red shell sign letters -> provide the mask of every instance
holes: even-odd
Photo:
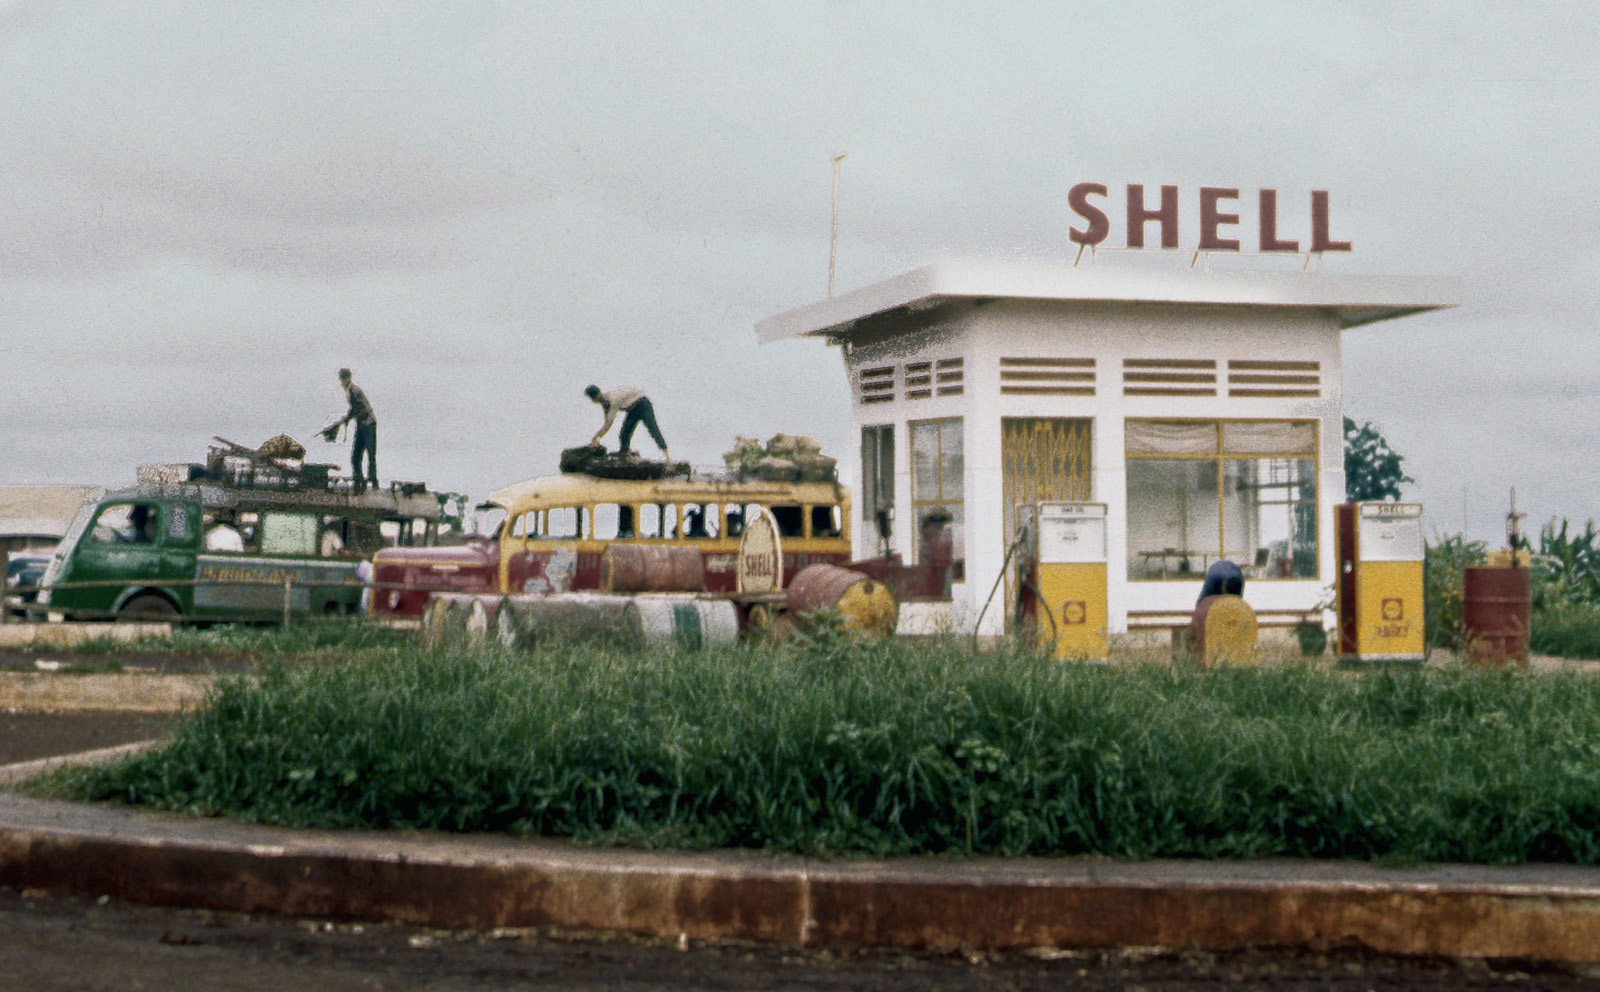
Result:
[[[1143,184],[1127,184],[1125,201],[1126,247],[1145,248],[1145,230],[1150,221],[1159,224],[1160,247],[1170,249],[1179,247],[1179,187],[1161,185],[1158,206],[1148,206]],[[1238,201],[1241,192],[1236,188],[1200,187],[1199,219],[1200,235],[1197,251],[1239,251],[1240,240],[1224,236],[1224,229],[1240,224],[1240,217],[1231,201]],[[1108,197],[1106,185],[1082,181],[1069,189],[1068,205],[1087,225],[1068,229],[1071,242],[1093,247],[1106,241],[1112,224],[1109,215],[1091,199]],[[1258,192],[1258,247],[1261,252],[1299,253],[1302,249],[1299,241],[1280,238],[1277,226],[1277,190],[1261,188]],[[1307,253],[1351,251],[1350,241],[1334,241],[1330,235],[1329,194],[1325,189],[1311,191],[1311,237]]]

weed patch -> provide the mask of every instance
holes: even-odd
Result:
[[[1600,863],[1600,681],[1582,676],[1454,669],[1337,674],[1315,667],[1228,670],[1066,665],[1015,652],[972,653],[959,644],[874,644],[827,635],[782,648],[693,653],[547,648],[531,654],[382,652],[334,666],[273,665],[253,678],[224,681],[208,707],[185,718],[170,745],[112,766],[61,773],[45,784],[57,793],[302,827],[413,828],[569,837],[592,843],[699,848],[737,846],[820,855],[966,854],[1237,858],[1277,855],[1401,861]]]

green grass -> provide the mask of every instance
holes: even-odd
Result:
[[[1600,678],[1460,669],[1385,671],[1354,676],[1311,667],[1218,670],[1063,665],[1016,653],[975,654],[958,645],[862,644],[826,637],[793,648],[692,654],[550,649],[526,656],[386,650],[333,666],[271,666],[263,676],[225,681],[209,707],[184,719],[171,745],[112,766],[58,774],[44,788],[83,799],[121,801],[293,826],[494,831],[643,846],[746,847],[824,855],[955,853],[1230,858],[1276,855],[1416,861],[1600,863]]]

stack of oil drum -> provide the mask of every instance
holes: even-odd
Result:
[[[732,643],[746,636],[782,641],[821,615],[835,615],[843,629],[868,637],[883,637],[894,633],[899,607],[887,585],[852,570],[830,565],[811,565],[797,573],[787,592],[755,600],[704,592],[703,558],[696,548],[610,546],[602,557],[600,591],[516,595],[433,593],[422,618],[422,642],[428,647],[480,647],[494,643],[508,649],[530,649],[546,643],[582,642],[618,646],[665,645],[700,648]]]

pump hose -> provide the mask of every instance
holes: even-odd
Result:
[[[1029,538],[1030,534],[1028,527],[1023,527],[1008,548],[1000,570],[976,622],[973,633],[974,645],[976,647],[981,625],[985,615],[1004,577],[1007,568],[1016,551]]]

